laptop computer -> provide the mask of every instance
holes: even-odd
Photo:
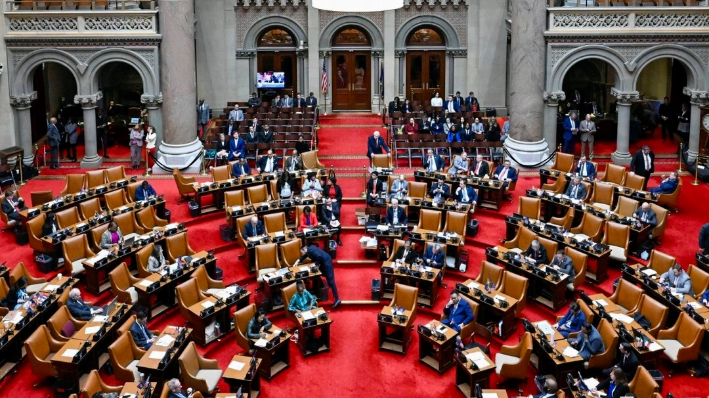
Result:
[[[114,311],[117,305],[117,302],[118,296],[117,296],[108,303],[108,304],[103,307],[102,306],[103,311],[102,315],[108,316],[109,315]]]

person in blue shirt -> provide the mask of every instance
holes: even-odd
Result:
[[[593,393],[607,389],[607,393],[606,396],[610,398],[618,398],[626,396],[630,392],[627,377],[621,368],[614,368],[609,378],[601,382],[595,387],[590,390]]]
[[[567,340],[571,346],[578,351],[580,356],[587,362],[591,356],[604,352],[605,348],[604,343],[598,330],[592,324],[585,323],[576,338]]]
[[[587,159],[585,156],[581,156],[576,168],[574,172],[583,178],[587,178],[594,181],[596,174],[596,170],[593,163],[587,161]]]
[[[423,259],[424,259],[424,264],[433,268],[442,269],[444,265],[445,259],[445,255],[442,249],[440,244],[436,243],[428,247],[425,252]]]
[[[572,302],[565,316],[563,317],[555,324],[553,326],[564,338],[568,338],[570,334],[580,331],[583,326],[586,322],[585,314],[581,310],[579,304]]]
[[[578,132],[579,124],[577,119],[577,115],[575,112],[571,112],[568,117],[564,120],[563,125],[564,134],[563,135],[564,140],[563,149],[563,153],[572,154],[574,153],[575,145],[575,138]]]
[[[332,257],[326,252],[315,245],[301,247],[300,252],[301,256],[296,263],[296,265],[308,258],[317,266],[318,266],[325,277],[329,287],[331,288],[334,300],[332,307],[333,309],[338,307],[341,303],[338,293],[334,275],[334,267],[332,261]]]
[[[708,289],[701,295],[701,299],[700,300],[702,304],[706,306],[709,305],[709,289]]]
[[[289,302],[288,309],[291,312],[298,313],[316,308],[317,308],[317,300],[311,293],[306,290],[302,281],[298,281],[296,284],[297,291],[291,298]]]
[[[146,350],[150,348],[156,339],[152,332],[147,328],[147,312],[141,309],[136,314],[136,320],[131,326],[129,330],[137,346],[142,349]]]
[[[232,139],[229,143],[229,152],[228,159],[230,160],[241,159],[245,157],[245,148],[246,150],[245,141],[239,137],[238,131],[235,131]]]
[[[679,183],[678,176],[676,172],[671,172],[669,176],[661,182],[658,187],[650,188],[649,192],[656,194],[670,194],[674,192],[677,188]]]
[[[461,139],[456,125],[455,124],[450,127],[450,128],[447,133],[447,142],[461,142]]]
[[[461,300],[460,294],[455,290],[451,292],[450,299],[443,310],[446,317],[442,322],[443,324],[448,326],[459,332],[463,326],[473,321],[474,315],[470,306],[466,300]]]
[[[461,203],[471,204],[475,205],[477,203],[478,197],[477,193],[476,193],[474,188],[466,185],[466,180],[462,179],[464,180],[460,180],[459,185],[455,192],[456,198]]]
[[[431,122],[431,126],[430,128],[431,134],[442,134],[444,133],[443,124],[433,119]]]
[[[244,176],[247,176],[251,174],[251,170],[245,158],[240,158],[237,162],[233,164],[231,172],[232,176],[236,178]]]
[[[156,191],[154,189],[147,181],[143,181],[140,187],[136,189],[135,196],[135,201],[142,201],[157,195]]]

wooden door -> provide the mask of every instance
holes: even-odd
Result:
[[[332,72],[331,81],[333,96],[333,110],[371,110],[371,104],[370,100],[371,94],[371,53],[364,51],[333,52],[332,59]]]
[[[433,97],[433,93],[437,91],[442,98],[446,98],[445,87],[445,51],[409,51],[407,54],[407,88],[406,95],[412,101],[421,101],[421,103],[428,101]]]

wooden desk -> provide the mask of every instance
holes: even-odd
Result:
[[[494,290],[489,293],[484,293],[484,286],[479,284],[472,279],[468,279],[463,283],[456,284],[456,290],[465,295],[479,304],[478,323],[493,322],[498,325],[498,335],[506,339],[514,332],[516,325],[515,311],[517,303],[516,299],[503,293]],[[507,303],[507,307],[503,308],[501,302],[495,297],[502,297]],[[479,296],[474,293],[476,289],[483,293]],[[490,298],[493,302],[486,301],[484,297]]]
[[[419,339],[419,361],[431,367],[442,374],[454,365],[454,358],[456,339],[458,332],[451,328],[442,324],[441,322],[434,320],[425,325],[419,325],[418,331]],[[435,330],[435,337],[430,331]]]
[[[95,228],[105,225],[111,222],[111,217],[107,212],[103,212],[99,218],[92,218],[88,220],[83,220],[73,225],[58,231],[54,234],[42,237],[41,239],[44,250],[52,256],[52,262],[51,269],[57,269],[57,260],[63,256],[63,251],[62,242],[67,238],[80,235],[86,235],[90,247],[93,247],[94,241],[91,231]]]
[[[554,351],[550,353],[543,348],[539,335],[533,335],[533,355],[537,356],[537,361],[533,363],[540,374],[551,374],[555,377],[560,389],[567,388],[566,378],[566,374],[573,373],[584,369],[583,364],[584,360],[579,354],[574,357],[570,357],[564,354],[564,350],[569,347],[569,343],[565,340],[549,342]],[[561,358],[556,356],[561,354]]]
[[[173,378],[179,377],[179,367],[178,358],[184,350],[191,339],[192,329],[186,329],[184,339],[179,343],[175,340],[179,335],[182,328],[174,326],[168,326],[164,330],[158,337],[153,345],[147,351],[139,361],[137,365],[139,372],[144,373],[146,377],[150,376],[151,381],[157,382],[157,390],[153,395],[157,397],[165,382]],[[161,362],[166,355],[170,351],[169,357],[162,364]],[[153,354],[159,352],[166,354]]]
[[[228,303],[224,300],[222,305],[217,307],[216,305],[218,298],[211,296],[189,307],[189,311],[195,315],[202,318],[202,322],[195,325],[191,325],[194,329],[192,336],[196,343],[203,347],[215,341],[233,330],[230,317],[231,309],[236,306],[236,302],[232,303]],[[206,336],[206,326],[213,321],[215,322],[215,329],[219,324],[220,334],[215,333],[210,336]],[[211,307],[215,310],[210,314],[202,317],[200,312]]]
[[[306,311],[296,314],[296,318],[298,321],[299,338],[297,344],[298,347],[304,357],[310,356],[330,351],[330,326],[333,321],[325,311],[323,308],[319,307],[312,310]],[[309,313],[316,318],[316,324],[309,327],[304,327],[305,317]],[[313,352],[308,349],[308,342],[311,340],[317,340],[320,344],[318,350]],[[328,317],[324,320],[320,319],[319,314],[324,314]],[[320,337],[316,337],[317,331],[320,331]]]
[[[466,179],[467,185],[471,186],[478,191],[478,207],[499,211],[502,205],[504,188],[502,182],[498,180],[486,179],[468,176]],[[429,174],[422,170],[418,170],[414,172],[415,182],[427,182],[427,193],[433,182],[437,181],[438,176],[444,176],[445,182],[451,184],[455,188],[460,180],[460,177],[453,179],[446,173],[440,172]]]
[[[381,316],[392,316],[392,307],[385,306],[378,315],[379,337],[379,350],[385,350],[405,355],[408,348],[411,342],[410,331],[412,324],[412,311],[406,310],[400,315],[404,315],[407,319],[403,322],[399,321],[398,316],[394,316],[390,322],[384,320]]]
[[[537,321],[539,322],[534,322],[533,325],[537,328],[538,332],[536,333],[543,333],[542,328],[539,326],[545,323],[549,325],[552,329],[554,331],[554,335],[552,337],[554,342],[555,341],[566,340],[566,338],[557,331],[559,330],[553,329],[553,328],[551,323],[547,321]],[[547,338],[549,339],[549,337],[547,334]]]
[[[195,202],[197,203],[199,214],[203,215],[221,211],[224,206],[224,193],[229,191],[240,190],[244,190],[248,187],[260,185],[271,185],[267,182],[277,178],[276,173],[271,174],[242,176],[242,177],[218,181],[212,181],[199,183],[193,186],[195,193]],[[203,204],[203,198],[211,195],[212,199],[211,204]]]
[[[322,274],[319,269],[314,274],[310,268],[312,264],[308,263],[305,264],[287,268],[288,272],[284,274],[280,275],[280,282],[274,272],[272,278],[270,274],[264,275],[265,284],[263,284],[264,290],[264,294],[268,300],[270,311],[277,311],[285,307],[281,301],[277,306],[273,299],[280,296],[283,288],[297,281],[302,281],[307,287],[311,280],[313,285],[309,290],[313,291],[319,288],[322,284],[321,279]],[[298,272],[308,272],[307,276],[298,276]]]
[[[260,372],[259,368],[263,360],[258,358],[252,375],[249,375],[250,368],[249,364],[252,357],[235,355],[230,362],[223,374],[223,378],[230,388],[230,393],[236,393],[240,387],[247,398],[257,398],[260,393]],[[240,366],[241,370],[237,370]]]
[[[269,214],[280,213],[285,213],[287,224],[292,227],[295,225],[295,208],[301,204],[295,201],[301,198],[292,197],[288,199],[266,201],[259,203],[248,204],[241,206],[240,205],[232,206],[226,208],[226,217],[230,226],[234,227],[234,239],[238,238],[240,232],[235,229],[236,224],[235,220],[244,216],[255,215],[261,216]],[[308,203],[312,201],[311,207],[314,213],[318,210],[316,206],[325,202],[322,200],[316,201],[306,200]]]
[[[259,345],[255,345],[256,356],[262,360],[260,371],[261,376],[270,381],[275,376],[286,369],[290,366],[289,342],[292,334],[286,333],[285,336],[280,336],[281,329],[272,327],[266,339],[270,344],[263,346]],[[251,341],[258,342],[257,338]]]
[[[651,364],[651,368],[656,368],[657,361],[665,349],[659,342],[636,322],[632,320],[632,317],[614,313],[609,315],[613,318],[612,324],[619,336],[621,342],[629,343],[641,363],[647,367]],[[634,330],[640,331],[649,344],[644,344],[637,342],[633,335]],[[621,324],[628,332],[628,334],[621,333]]]
[[[595,294],[588,297],[592,300],[592,303],[588,305],[591,310],[595,313],[594,319],[600,321],[598,307],[602,306],[607,313],[622,313],[621,309],[613,302],[608,297],[603,294]],[[597,325],[597,321],[593,323]]]
[[[247,246],[245,252],[247,257],[244,262],[247,266],[248,273],[252,273],[256,272],[255,263],[255,249],[257,245],[275,243],[279,245],[299,238],[296,237],[296,233],[291,230],[286,231],[282,231],[272,232],[262,236],[251,237],[246,239],[246,244]]]
[[[380,269],[381,281],[382,281],[381,292],[381,300],[389,300],[393,298],[394,288],[395,284],[399,283],[410,286],[414,286],[419,287],[417,301],[418,305],[432,308],[436,303],[438,299],[441,280],[440,274],[441,270],[429,267],[419,270],[415,270],[409,265],[402,264],[400,265],[394,262],[384,261]]]
[[[120,398],[140,398],[145,390],[138,387],[140,383],[134,382],[125,383],[119,395]],[[157,383],[150,382],[150,389],[154,392],[157,386]]]
[[[461,391],[466,398],[476,398],[474,394],[476,385],[480,385],[483,390],[489,387],[491,375],[495,369],[495,363],[478,347],[461,352],[467,358],[464,364],[458,355],[455,355],[456,373],[455,383],[459,391]],[[481,367],[477,365],[478,369],[474,369],[472,359],[482,358],[479,363],[483,361],[487,362],[487,366]],[[503,390],[487,390],[487,392],[494,391],[505,391]],[[505,395],[498,395],[498,397],[506,397],[506,392]]]

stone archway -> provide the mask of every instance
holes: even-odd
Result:
[[[31,53],[24,57],[14,69],[11,76],[13,78],[10,93],[11,97],[23,96],[31,94],[34,90],[32,79],[32,74],[36,67],[44,63],[49,62],[57,63],[67,68],[71,73],[76,81],[77,92],[80,93],[84,92],[85,88],[81,79],[82,73],[78,66],[82,63],[76,58],[69,53],[64,51],[53,49],[41,49]]]
[[[294,38],[297,44],[301,41],[308,42],[308,37],[305,31],[298,23],[291,19],[283,16],[270,16],[265,18],[260,19],[249,28],[244,38],[244,51],[255,51],[258,46],[258,41],[263,31],[272,28],[281,27],[295,36]]]
[[[702,60],[693,52],[682,46],[671,44],[664,44],[651,47],[641,53],[632,61],[633,71],[632,87],[636,88],[638,80],[642,71],[647,65],[656,60],[662,58],[672,58],[678,60],[684,67],[687,74],[687,87],[692,90],[699,91],[703,91],[707,90],[707,70]]]
[[[372,50],[383,49],[384,43],[382,33],[372,21],[366,18],[357,16],[344,16],[335,19],[328,24],[323,30],[320,36],[319,43],[319,47],[321,51],[329,51],[332,47],[332,39],[339,30],[347,26],[350,26],[358,28],[366,32],[371,40],[371,44]]]
[[[396,35],[395,42],[395,48],[403,50],[407,46],[406,41],[411,33],[423,25],[434,26],[441,31],[445,38],[447,48],[452,48],[456,49],[460,47],[460,42],[457,33],[451,24],[443,18],[433,15],[426,15],[424,16],[416,16],[406,21],[399,29]]]
[[[570,50],[559,59],[553,66],[548,74],[546,86],[548,92],[561,92],[564,78],[571,67],[580,61],[593,58],[602,60],[608,63],[612,68],[616,74],[617,89],[621,91],[630,91],[633,87],[631,74],[626,65],[622,55],[610,47],[597,45],[592,45],[575,48]]]
[[[120,62],[125,63],[131,66],[137,71],[141,78],[143,83],[143,92],[148,95],[158,95],[160,92],[159,71],[151,65],[142,57],[132,51],[118,48],[113,48],[100,51],[90,57],[86,62],[88,65],[84,74],[85,84],[88,93],[96,93],[99,89],[98,80],[99,72],[104,65],[113,62]]]

